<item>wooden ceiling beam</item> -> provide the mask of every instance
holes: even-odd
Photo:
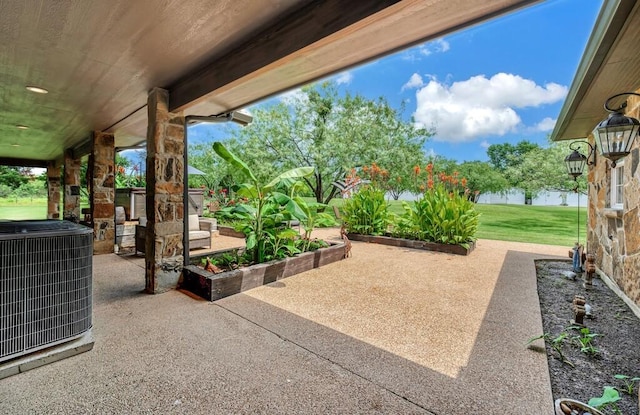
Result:
[[[22,167],[41,168],[45,168],[49,165],[49,161],[43,160],[34,160],[30,159],[14,158],[0,157],[0,165],[7,166]]]
[[[398,0],[360,1],[344,0],[325,0],[312,2],[308,5],[296,11],[256,36],[248,43],[241,46],[222,56],[215,57],[199,69],[183,77],[168,88],[170,95],[170,111],[180,111],[204,98],[207,94],[259,70],[312,44],[352,25],[400,1]]]

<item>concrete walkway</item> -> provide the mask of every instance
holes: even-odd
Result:
[[[464,257],[353,242],[352,258],[210,304],[176,290],[156,296],[144,294],[144,260],[105,255],[94,257],[94,335],[97,341],[92,351],[0,381],[0,414],[141,413],[232,414],[277,413],[302,414],[350,413],[435,414],[553,414],[552,399],[545,355],[525,348],[526,339],[542,333],[533,259],[565,255],[568,248],[481,240],[472,255]],[[327,230],[324,235],[336,238],[338,230]]]

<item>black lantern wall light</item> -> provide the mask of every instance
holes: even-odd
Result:
[[[610,108],[610,102],[618,97],[631,95],[640,96],[640,94],[633,92],[624,92],[613,96],[607,99],[604,104],[604,109],[610,113],[607,119],[600,122],[593,131],[595,146],[585,141],[576,141],[570,144],[569,148],[574,151],[564,159],[568,174],[576,181],[578,177],[582,175],[585,165],[596,165],[596,149],[598,149],[601,155],[612,162],[610,167],[615,168],[617,161],[630,153],[635,137],[639,135],[640,123],[637,119],[625,116],[624,111],[627,105],[626,99],[617,109]],[[588,156],[578,151],[581,144],[586,144],[590,150]],[[580,211],[578,197],[578,241],[575,246],[577,250],[580,246],[579,242],[580,232],[580,223],[579,219]],[[574,268],[581,268],[581,257],[578,262],[574,261]],[[578,183],[574,191],[578,192]]]
[[[640,129],[640,121],[632,117],[625,116],[624,111],[627,105],[626,101],[622,103],[619,107],[614,109],[610,107],[610,102],[615,99],[620,97],[629,95],[640,96],[640,94],[633,92],[624,92],[613,96],[605,100],[604,109],[610,113],[607,119],[600,122],[593,131],[595,142],[595,148],[588,143],[583,141],[574,142],[569,146],[574,151],[564,159],[569,174],[576,179],[582,174],[585,164],[591,165],[595,164],[595,149],[597,148],[602,156],[611,161],[611,167],[614,168],[618,160],[626,156],[630,153],[634,140]],[[578,152],[576,147],[581,143],[586,143],[590,148],[589,156],[585,157],[582,153]],[[592,160],[587,160],[593,156]]]

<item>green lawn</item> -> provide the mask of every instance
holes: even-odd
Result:
[[[513,205],[493,205],[477,204],[476,210],[481,213],[479,229],[477,234],[478,238],[557,245],[572,247],[576,240],[578,232],[578,209],[574,207],[548,206]],[[587,208],[580,208],[580,242],[585,243]]]
[[[577,237],[577,207],[513,205],[493,205],[477,204],[476,209],[481,213],[478,234],[478,238],[557,245],[573,246]],[[46,219],[46,199],[25,199],[16,201],[12,199],[0,199],[0,219]],[[580,241],[585,244],[586,220],[586,208],[580,208]],[[391,211],[398,214],[402,213],[402,206],[400,201],[390,201]],[[341,205],[342,199],[334,199],[331,204]],[[328,211],[333,214],[332,209]]]
[[[5,219],[19,220],[28,219],[46,219],[47,211],[47,202],[46,198],[22,199],[16,200],[12,198],[0,198],[0,220]]]

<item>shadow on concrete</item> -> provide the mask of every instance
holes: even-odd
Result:
[[[362,377],[419,407],[437,414],[498,413],[553,413],[553,408],[546,356],[527,349],[525,345],[528,339],[541,333],[542,327],[536,284],[534,260],[540,256],[524,252],[508,251],[488,307],[485,314],[468,363],[456,377],[451,377],[359,340],[244,294],[240,294],[217,301],[216,304],[301,347],[306,350],[331,362],[358,376]],[[451,309],[451,319],[441,324],[454,326],[460,314]],[[383,329],[392,331],[403,322],[391,322]],[[447,350],[442,350],[442,359],[448,359]]]
[[[128,261],[103,257],[95,260],[94,299],[94,329],[96,344],[93,351],[0,381],[0,413],[252,413],[412,413],[423,414],[518,413],[551,414],[552,406],[546,356],[526,349],[525,341],[542,330],[536,284],[534,260],[542,256],[524,252],[509,251],[502,266],[467,364],[454,376],[449,376],[366,342],[252,297],[249,292],[209,303],[173,291],[155,296],[140,294],[144,284],[144,270]],[[455,336],[456,321],[465,316],[461,310],[449,310],[450,319],[440,321]],[[381,330],[395,331],[405,322],[389,320]],[[442,359],[447,359],[448,350],[438,350]],[[365,295],[352,301],[368,301]]]

